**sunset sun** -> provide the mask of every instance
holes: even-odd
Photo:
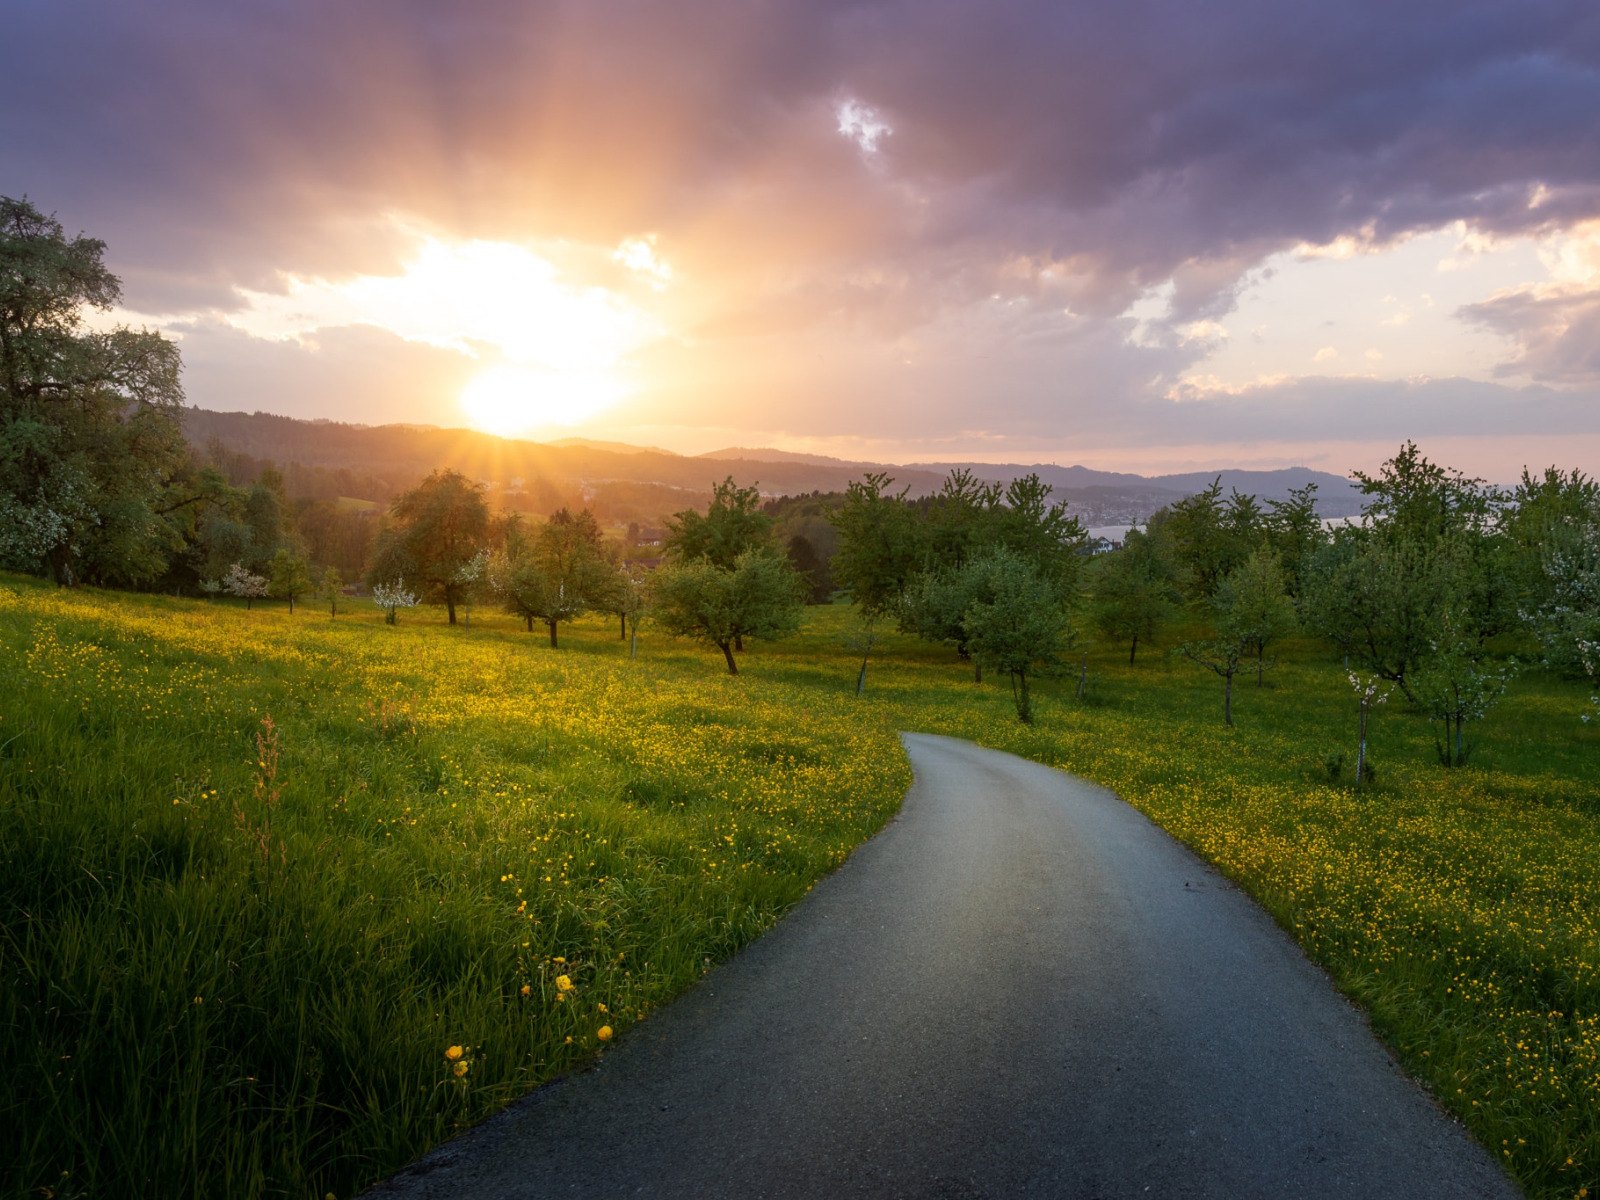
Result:
[[[627,390],[620,380],[603,371],[565,371],[513,365],[488,368],[467,384],[460,395],[461,408],[474,428],[506,437],[550,426],[575,425],[611,406]]]

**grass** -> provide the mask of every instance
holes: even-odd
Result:
[[[910,777],[894,735],[899,728],[950,732],[1103,780],[1250,890],[1355,999],[1402,1060],[1539,1197],[1579,1196],[1600,1177],[1600,1009],[1596,909],[1600,902],[1600,732],[1578,723],[1587,695],[1578,685],[1529,674],[1478,729],[1470,767],[1439,768],[1429,725],[1393,702],[1373,718],[1377,787],[1330,781],[1326,760],[1354,754],[1355,702],[1339,665],[1314,645],[1290,644],[1264,686],[1236,689],[1234,730],[1222,727],[1220,681],[1157,653],[1130,667],[1116,646],[1091,650],[1088,699],[1072,700],[1072,680],[1042,685],[1034,727],[1016,725],[1005,685],[975,685],[951,652],[890,635],[881,644],[858,702],[844,606],[809,611],[800,637],[751,651],[737,680],[721,674],[715,655],[650,637],[630,663],[609,621],[578,622],[554,654],[507,619],[478,611],[469,632],[416,609],[389,630],[374,609],[344,616],[55,590],[7,576],[0,592],[0,1058],[0,1179],[9,1195],[347,1195],[510,1098],[595,1054],[602,1025],[617,1035],[762,930],[892,813]]]

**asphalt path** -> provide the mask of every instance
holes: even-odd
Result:
[[[916,777],[900,815],[771,931],[675,1003],[629,1031],[599,1066],[549,1085],[378,1186],[370,1195],[485,1200],[545,1197],[879,1197],[930,1198],[1293,1197],[1513,1197],[1520,1194],[1483,1150],[1396,1067],[1359,1014],[1253,902],[1110,792],[1064,773],[948,738],[904,736]]]

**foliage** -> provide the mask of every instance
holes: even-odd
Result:
[[[1514,659],[1497,669],[1485,666],[1483,645],[1471,634],[1470,619],[1461,607],[1448,605],[1437,614],[1437,635],[1432,643],[1432,654],[1413,680],[1418,705],[1432,719],[1444,722],[1445,739],[1439,748],[1440,761],[1447,767],[1464,765],[1470,748],[1463,743],[1463,729],[1466,722],[1481,720],[1503,693],[1516,667]]]
[[[1302,576],[1317,550],[1328,539],[1316,509],[1317,484],[1313,482],[1289,491],[1287,500],[1267,500],[1268,512],[1261,522],[1267,545],[1277,554],[1284,573],[1287,593],[1293,597],[1302,595]]]
[[[302,558],[291,553],[288,549],[280,548],[276,554],[271,565],[269,594],[288,601],[289,611],[293,613],[295,597],[311,590],[312,584],[309,564]]]
[[[157,332],[119,327],[106,331],[88,329],[83,320],[84,309],[107,311],[120,299],[120,282],[103,264],[104,243],[82,235],[68,240],[59,221],[44,215],[26,201],[0,197],[0,566],[47,572],[59,583],[96,582],[134,586],[160,577],[179,546],[197,498],[186,488],[186,451],[179,422],[183,400],[178,349]]]
[[[705,558],[669,563],[658,570],[651,581],[654,619],[670,634],[689,637],[716,646],[723,654],[730,675],[739,674],[732,648],[741,638],[779,639],[797,631],[803,603],[801,584],[787,561],[770,553],[746,551],[729,570],[721,569]]]
[[[791,565],[804,584],[807,604],[824,604],[830,602],[833,591],[833,582],[828,564],[819,554],[812,542],[804,535],[796,534],[789,538],[786,548],[786,555]]]
[[[1179,597],[1175,581],[1175,570],[1167,554],[1167,539],[1152,533],[1130,528],[1122,549],[1099,557],[1091,581],[1091,615],[1098,632],[1115,642],[1129,642],[1129,665],[1135,662],[1139,641],[1152,641],[1175,616],[1175,603]]]
[[[900,629],[929,641],[954,646],[963,658],[971,657],[966,617],[973,605],[988,596],[993,576],[981,559],[974,559],[962,566],[939,573],[928,572],[914,576],[906,588],[899,607]],[[977,675],[981,681],[981,665]]]
[[[844,501],[832,517],[840,541],[832,566],[834,577],[866,613],[878,617],[895,614],[910,580],[926,566],[925,530],[905,500],[906,491],[891,495],[888,490],[893,478],[880,472],[850,484]]]
[[[1002,549],[974,560],[963,573],[979,578],[978,595],[961,619],[967,645],[974,658],[1006,674],[1011,682],[1018,721],[1025,724],[1033,722],[1029,677],[1059,666],[1061,654],[1071,646],[1076,636],[1069,622],[1062,584],[1021,553]]]
[[[268,578],[248,571],[242,564],[235,562],[228,569],[221,581],[221,589],[230,595],[245,599],[247,610],[254,599],[266,597],[269,592],[270,582]]]
[[[732,570],[742,554],[771,548],[772,519],[762,510],[758,487],[740,488],[731,476],[715,485],[707,513],[703,515],[692,509],[680,511],[667,521],[668,533],[664,546],[666,552],[682,561],[706,561],[722,570]]]
[[[489,516],[481,487],[454,470],[436,471],[416,487],[396,498],[389,511],[393,523],[379,532],[367,579],[374,584],[404,576],[412,577],[421,587],[423,597],[446,606],[450,625],[456,623],[456,607],[463,603],[472,585],[462,579],[461,571],[484,549],[488,539]]]
[[[1426,544],[1412,540],[1366,536],[1361,530],[1345,530],[1317,555],[1308,572],[1302,612],[1308,626],[1386,680],[1396,683],[1410,700],[1417,700],[1412,678],[1433,652],[1437,613],[1449,605],[1460,611],[1464,632],[1482,642],[1492,631],[1472,600],[1475,582],[1470,552],[1459,539]]]
[[[1255,653],[1258,687],[1267,666],[1266,651],[1270,645],[1291,633],[1296,627],[1295,608],[1287,593],[1288,581],[1275,551],[1263,546],[1255,551],[1227,576],[1218,587],[1215,603],[1219,628],[1241,640],[1247,653]]]
[[[341,597],[344,581],[338,568],[334,566],[328,566],[319,573],[316,582],[316,595],[329,603],[331,617],[338,617],[338,604]]]
[[[557,648],[559,625],[593,609],[620,611],[618,606],[628,602],[620,574],[605,551],[597,522],[587,509],[575,515],[563,507],[555,513],[523,544],[519,534],[511,542],[527,546],[519,559],[506,558],[490,571],[494,588],[501,597],[507,611],[524,619],[530,632],[535,619],[546,623],[551,648]]]
[[[402,608],[416,607],[421,601],[417,594],[405,588],[403,576],[391,582],[377,584],[372,587],[372,602],[385,613],[385,623],[391,626],[397,624],[397,611]]]

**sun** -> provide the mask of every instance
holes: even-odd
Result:
[[[624,383],[604,370],[566,370],[517,365],[490,367],[467,384],[460,396],[461,407],[475,428],[504,437],[549,427],[576,425],[615,403],[627,392]]]

